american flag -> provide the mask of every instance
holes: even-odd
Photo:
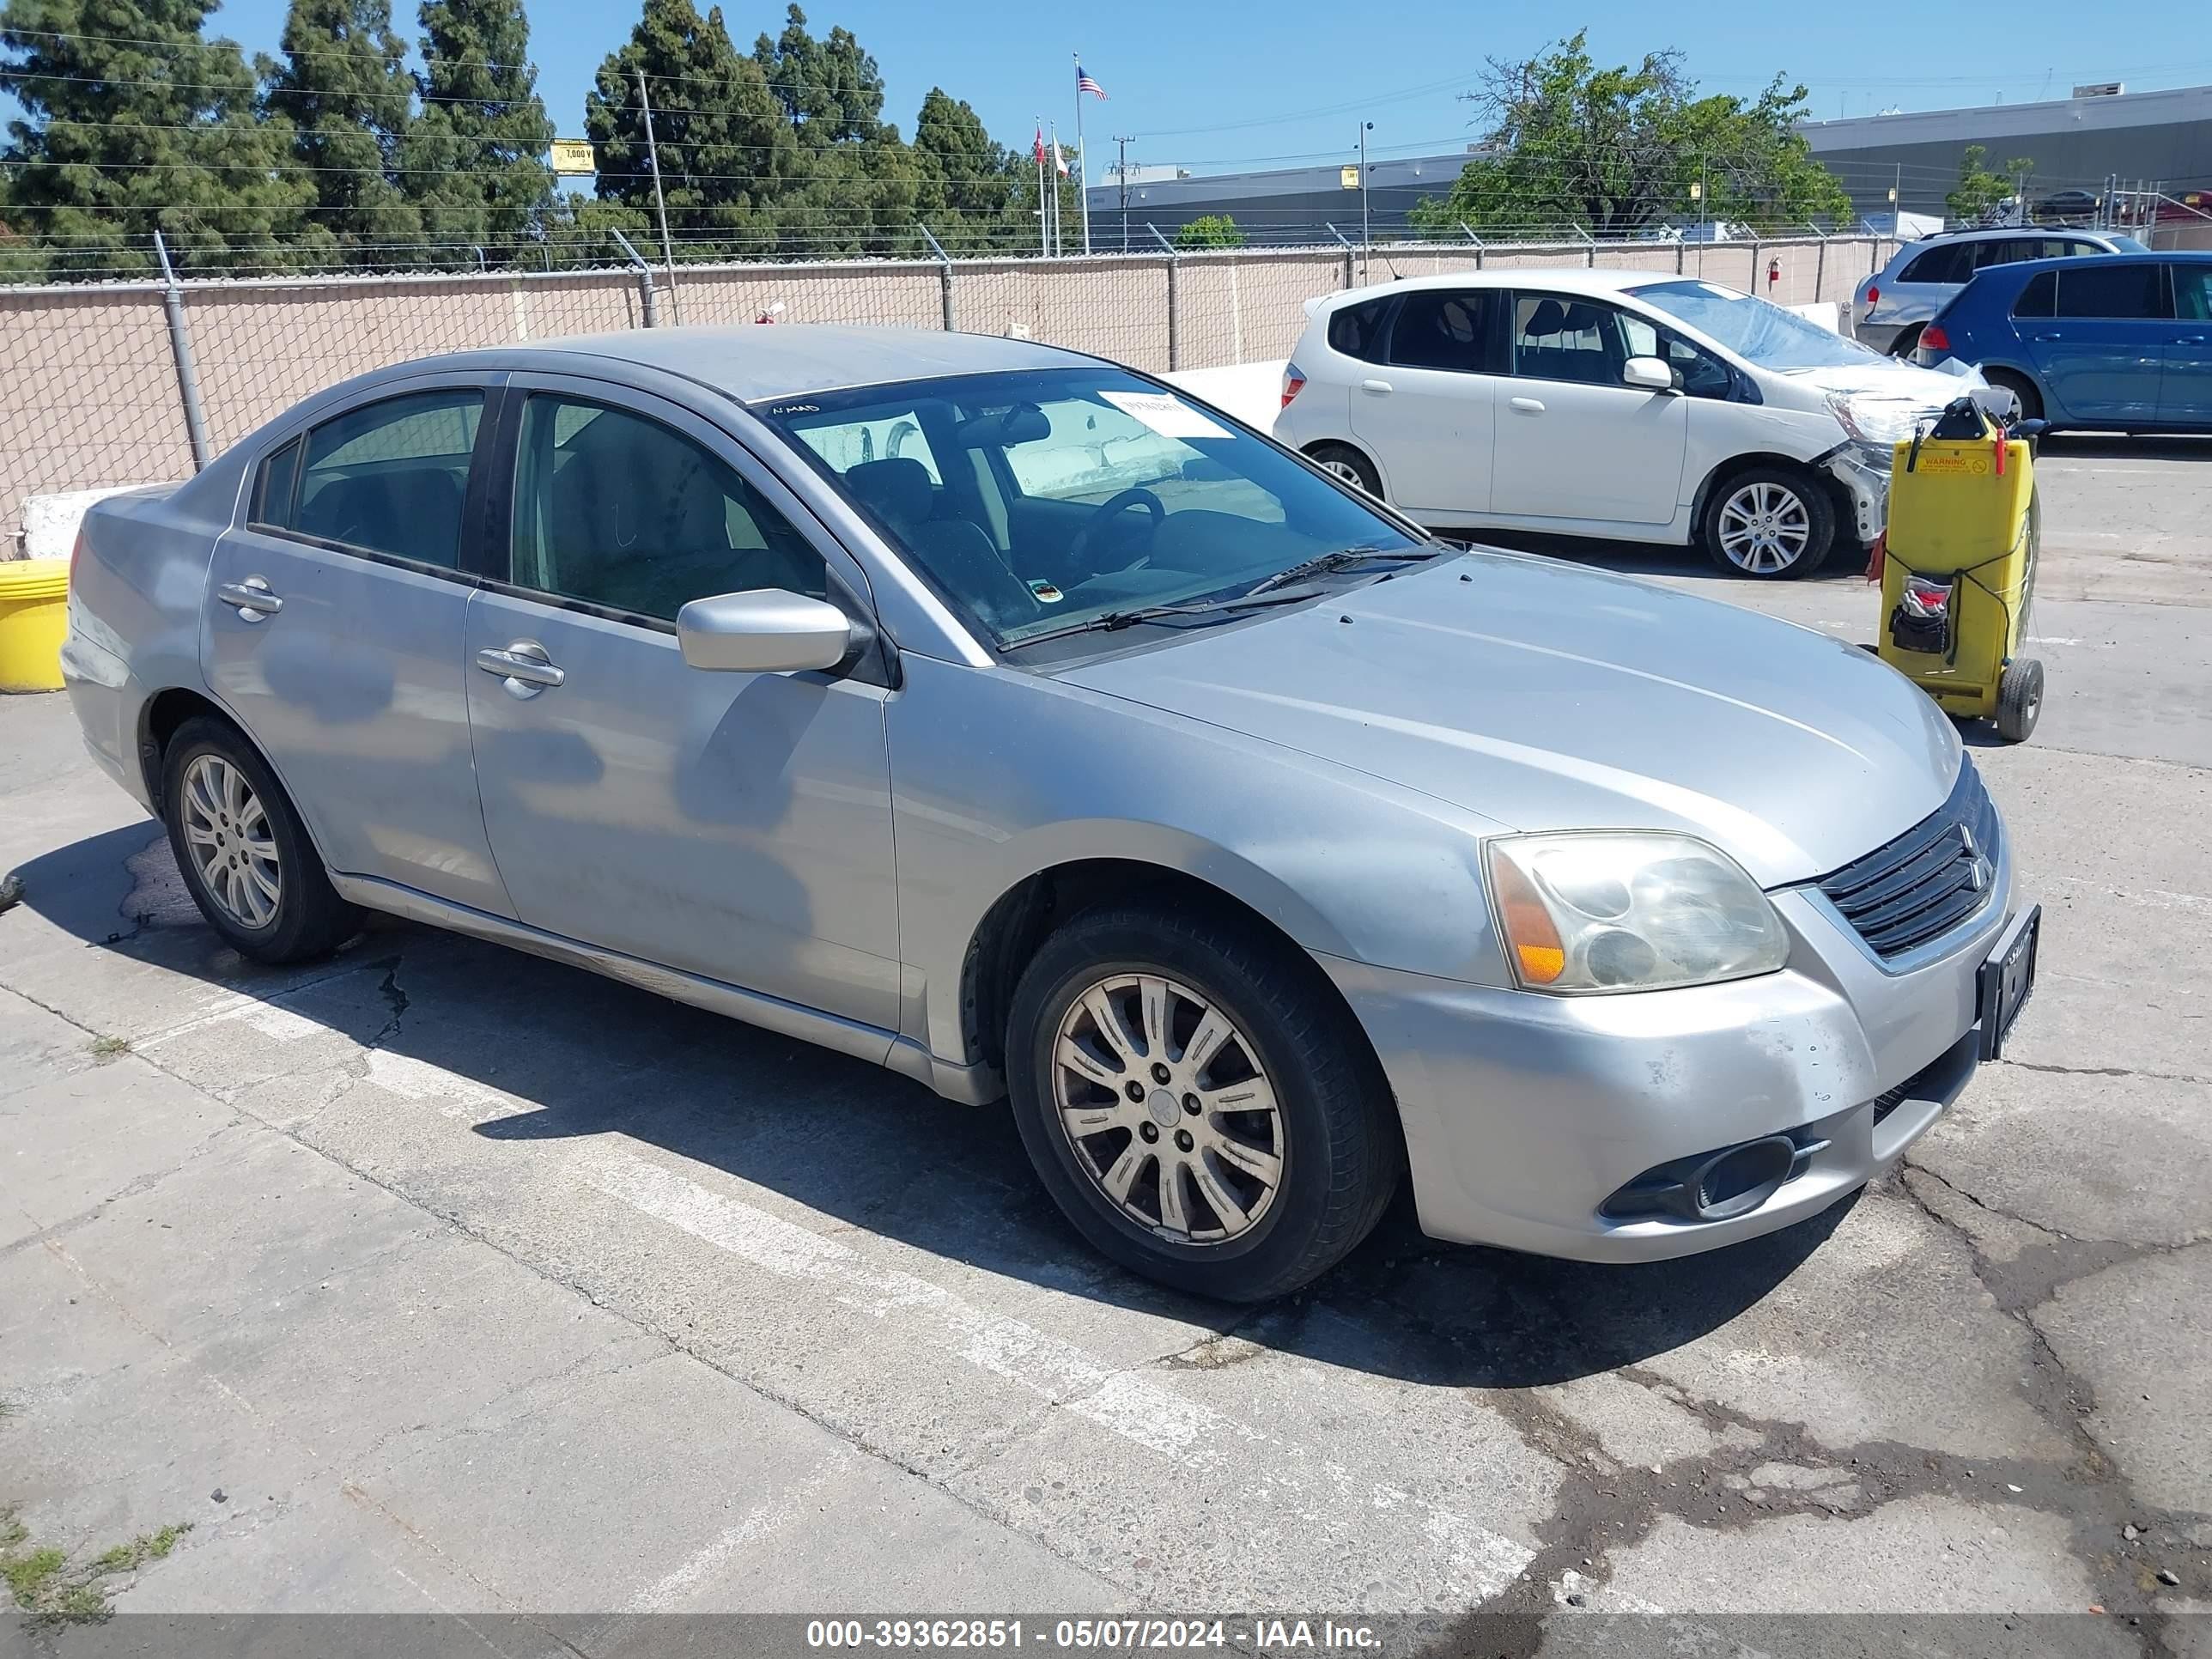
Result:
[[[1103,100],[1109,96],[1098,83],[1084,70],[1079,63],[1076,67],[1076,89],[1079,94],[1088,93]]]

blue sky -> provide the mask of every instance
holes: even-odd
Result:
[[[2067,0],[1921,1],[1909,7],[1767,3],[1656,6],[1645,0],[1589,0],[1574,9],[1507,0],[1484,7],[1428,0],[1347,6],[1342,0],[1269,0],[1266,5],[1126,0],[1060,40],[1040,13],[978,0],[820,0],[805,7],[815,33],[843,23],[876,55],[887,82],[887,114],[908,137],[921,98],[933,83],[974,104],[1000,141],[1024,149],[1038,113],[1073,139],[1073,50],[1111,98],[1085,102],[1095,176],[1110,154],[1109,134],[1132,133],[1131,161],[1178,163],[1204,171],[1326,161],[1350,155],[1360,118],[1375,121],[1372,155],[1436,153],[1466,143],[1474,112],[1453,95],[1474,85],[1486,56],[1522,57],[1585,21],[1601,62],[1632,61],[1653,48],[1681,47],[1692,72],[1707,89],[1753,94],[1778,69],[1811,88],[1810,112],[1823,118],[1898,106],[1909,110],[2064,96],[2074,82],[2124,80],[2131,89],[2212,82],[2212,39],[2188,23],[2181,0],[2146,0],[2126,7],[2127,27],[2112,27],[2121,9]],[[580,137],[583,95],[602,57],[628,33],[635,0],[527,0],[543,94],[562,134]],[[285,0],[228,0],[210,24],[252,51],[275,49]],[[725,0],[725,21],[740,48],[782,26],[782,0]],[[393,0],[401,33],[415,37],[414,0]]]

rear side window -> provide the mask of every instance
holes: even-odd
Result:
[[[289,524],[299,461],[305,439],[296,437],[262,462],[257,474],[248,518],[250,523],[281,526]]]
[[[1333,350],[1366,362],[1380,362],[1382,331],[1391,301],[1384,298],[1340,309],[1331,315],[1328,332],[1328,342]]]
[[[1919,255],[1906,265],[1896,280],[1905,283],[1948,284],[1963,284],[1970,277],[1973,263],[1974,246],[1962,242],[1941,246]]]
[[[321,540],[448,569],[458,565],[463,502],[484,398],[481,391],[454,389],[392,398],[349,411],[317,427],[264,463],[256,487],[255,521]]]
[[[2057,272],[2047,270],[2034,276],[2023,288],[2014,304],[2012,313],[2014,317],[2046,318],[2053,315],[2057,283]]]
[[[2065,270],[2057,286],[2056,315],[2062,317],[2113,319],[2160,319],[2167,315],[2162,267],[2154,264],[2127,264],[2101,261]]]
[[[1389,361],[1395,365],[1474,373],[1497,373],[1491,317],[1497,294],[1489,290],[1425,290],[1406,295],[1391,332]]]

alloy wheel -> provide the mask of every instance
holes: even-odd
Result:
[[[1774,574],[1791,568],[1804,554],[1814,533],[1810,512],[1799,494],[1781,483],[1761,481],[1743,485],[1723,502],[1717,519],[1718,540],[1724,556],[1737,567],[1753,574]]]
[[[202,754],[192,760],[184,772],[181,805],[185,839],[204,890],[239,925],[253,930],[267,927],[275,916],[283,895],[283,871],[267,810],[240,769],[219,755]]]
[[[1097,980],[1070,1003],[1055,1035],[1052,1062],[1054,1113],[1082,1171],[1126,1218],[1159,1237],[1181,1243],[1211,1244],[1234,1240],[1261,1223],[1276,1200],[1284,1174],[1284,1122],[1274,1090],[1246,1035],[1200,993],[1162,975],[1125,974]]]

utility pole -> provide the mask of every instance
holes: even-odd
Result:
[[[1129,250],[1128,190],[1127,148],[1130,139],[1125,135],[1115,139],[1119,148],[1118,175],[1120,204],[1121,252],[1126,255]]]
[[[681,321],[680,302],[678,299],[671,240],[661,173],[658,162],[656,142],[644,68],[641,65],[638,70],[638,83],[647,143],[649,161],[654,185],[658,215],[672,303],[677,311],[678,321]]]
[[[1359,130],[1358,141],[1363,224],[1362,252],[1362,281],[1370,279],[1371,224],[1370,210],[1367,155],[1367,135],[1373,128],[1373,121],[1364,121]]]

